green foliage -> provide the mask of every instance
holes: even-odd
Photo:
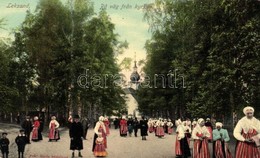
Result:
[[[203,0],[193,1],[181,1],[157,0],[147,8],[144,18],[148,21],[153,35],[151,40],[147,41],[146,48],[148,53],[147,62],[145,69],[146,74],[152,76],[159,73],[164,74],[170,70],[178,69],[179,74],[183,74],[185,80],[186,88],[177,88],[161,90],[157,88],[144,89],[140,89],[140,96],[146,93],[148,98],[140,97],[140,110],[159,110],[166,106],[166,109],[174,109],[171,114],[180,117],[188,116],[197,117],[215,116],[219,118],[223,115],[230,117],[233,111],[240,111],[244,106],[249,105],[253,106],[259,111],[258,107],[260,98],[259,89],[259,63],[259,31],[259,9],[260,2],[247,0],[243,1],[230,1],[220,0],[212,2]],[[167,98],[166,102],[159,98]],[[161,103],[155,103],[158,99]]]

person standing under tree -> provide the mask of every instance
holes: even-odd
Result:
[[[127,136],[128,129],[127,124],[126,118],[124,115],[120,121],[120,136],[125,137]]]
[[[22,130],[20,130],[20,134],[15,138],[15,141],[17,145],[18,149],[18,157],[20,158],[24,158],[24,155],[25,147],[27,143],[27,139],[24,133],[25,132],[22,128]]]
[[[7,132],[3,132],[2,134],[2,138],[0,140],[0,147],[2,154],[3,158],[8,158],[9,152],[9,146],[10,142],[8,138],[7,137]]]
[[[130,117],[127,121],[128,132],[130,137],[132,136],[133,130],[133,119],[131,118]]]
[[[30,144],[30,136],[32,129],[32,122],[30,120],[30,116],[26,116],[26,120],[22,123],[22,127],[25,131],[25,135],[27,139],[27,144]]]
[[[99,157],[106,157],[107,155],[106,149],[104,145],[104,138],[102,136],[102,132],[101,134],[99,131],[98,136],[95,141],[95,146],[93,154],[94,152],[94,156]]]
[[[110,123],[108,118],[106,117],[105,116],[103,123],[104,121],[104,124],[106,128],[106,135],[108,136],[110,134],[110,130],[109,126],[110,128]]]
[[[254,117],[254,108],[250,106],[248,106],[244,108],[243,111],[245,115],[243,118],[239,120],[233,132],[234,136],[237,140],[236,153],[235,157],[238,158],[260,158],[260,148],[259,144],[260,134],[260,121]]]
[[[73,120],[73,124],[72,122],[70,127],[69,134],[71,140],[70,145],[70,150],[72,150],[73,151],[72,153],[72,157],[75,157],[75,153],[74,151],[77,150],[78,150],[78,157],[83,157],[81,153],[81,151],[83,148],[83,127],[79,120],[80,120],[80,119],[79,115],[75,115]]]
[[[51,119],[52,119],[49,124],[49,142],[53,140],[56,141],[58,141],[60,138],[59,134],[59,130],[58,129],[60,125],[59,125],[58,121],[57,121],[55,116],[52,116]]]

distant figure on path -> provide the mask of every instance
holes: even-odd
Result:
[[[135,116],[135,118],[133,122],[134,134],[136,138],[137,136],[137,134],[139,126],[139,122]]]
[[[82,125],[79,121],[80,119],[79,115],[75,115],[73,120],[73,124],[72,122],[70,127],[69,134],[71,140],[70,145],[70,150],[74,151],[72,153],[72,157],[75,157],[75,150],[78,150],[78,157],[83,157],[81,153],[81,151],[83,148],[83,129]]]
[[[243,111],[245,115],[243,118],[239,120],[235,128],[233,133],[235,138],[237,139],[236,153],[235,157],[238,158],[260,158],[260,146],[259,142],[260,136],[260,121],[254,117],[254,108],[249,106],[248,106],[244,108]]]
[[[20,130],[20,134],[15,138],[15,141],[17,145],[18,149],[18,158],[24,158],[24,155],[25,147],[27,143],[27,137],[26,137],[24,132],[26,131],[22,130],[24,129]]]
[[[35,142],[40,140],[41,136],[39,135],[41,135],[40,128],[40,123],[37,116],[35,116],[34,119],[33,127],[32,134],[32,141],[34,141]]]
[[[109,130],[110,124],[110,123],[107,117],[105,118],[104,119],[104,124],[106,128],[106,135],[108,136],[110,133],[110,128]]]
[[[128,129],[127,124],[126,118],[124,115],[120,121],[120,136],[125,137],[127,136]]]
[[[142,140],[146,140],[146,136],[148,136],[148,122],[144,117],[143,115],[142,120],[140,120],[140,128],[141,132]]]
[[[128,132],[130,137],[132,136],[133,130],[133,123],[134,125],[133,120],[132,118],[129,118],[127,121]]]
[[[208,118],[207,117],[205,125],[209,131],[210,135],[211,136],[207,139],[211,142],[213,138],[213,132],[212,134],[213,130],[213,127],[211,121],[211,120],[212,119]]]
[[[22,127],[25,131],[25,135],[27,139],[27,144],[30,144],[30,136],[32,129],[32,122],[30,120],[30,116],[26,116],[26,120],[22,123]]]
[[[58,121],[57,121],[55,116],[53,116],[52,115],[51,120],[49,124],[49,141],[54,141],[52,140],[57,141],[60,139],[59,131],[58,129],[60,125],[59,125]]]

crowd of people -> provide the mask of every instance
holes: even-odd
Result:
[[[213,144],[212,154],[214,158],[232,158],[232,155],[229,149],[228,142],[230,141],[229,132],[223,128],[223,124],[220,122],[213,123],[208,117],[205,121],[203,118],[195,119],[191,122],[190,119],[183,120],[179,119],[173,123],[170,119],[158,118],[160,119],[151,118],[147,119],[143,117],[139,120],[136,118],[122,116],[122,118],[117,120],[118,124],[114,124],[116,129],[119,128],[119,135],[122,137],[132,136],[133,132],[135,137],[137,137],[139,129],[142,140],[147,140],[148,133],[154,133],[155,137],[162,138],[167,134],[170,135],[176,132],[176,140],[174,143],[176,157],[182,157],[187,158],[192,156],[194,158],[210,158],[210,152],[209,143]],[[250,107],[245,107],[243,111],[245,115],[236,125],[233,134],[237,142],[235,153],[235,158],[260,158],[260,121],[254,117],[254,108]],[[75,157],[75,151],[78,151],[78,157],[83,157],[80,150],[83,150],[83,140],[86,139],[87,131],[90,126],[88,119],[84,118],[80,119],[80,115],[75,115],[68,118],[69,124],[70,150],[72,150],[72,157]],[[30,117],[26,117],[26,119],[22,124],[22,128],[15,140],[18,147],[18,157],[23,158],[26,144],[30,144],[30,141],[38,142],[38,141],[42,140],[42,127],[38,117],[36,115],[32,124]],[[95,157],[106,157],[108,154],[106,150],[108,146],[107,138],[110,133],[110,120],[106,117],[100,116],[94,127],[94,135],[92,151]],[[52,116],[49,125],[48,135],[49,141],[58,141],[60,138],[59,129],[60,125],[55,116]],[[7,137],[8,132],[3,132],[0,141],[0,146],[3,158],[8,158],[10,141]],[[174,131],[174,124],[175,123],[176,128]],[[194,144],[190,144],[192,140]]]

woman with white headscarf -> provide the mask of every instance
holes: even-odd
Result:
[[[98,139],[98,134],[101,133],[104,141],[104,147],[107,148],[107,141],[106,128],[104,122],[103,122],[105,118],[102,116],[100,116],[99,119],[98,123],[97,121],[94,129],[94,137],[93,142],[92,151],[93,153],[95,148],[96,142],[97,137]]]
[[[204,119],[200,118],[197,122],[197,124],[195,128],[193,129],[192,133],[192,137],[194,140],[193,154],[193,158],[210,158],[210,153],[208,145],[208,139],[210,136],[210,134],[208,130],[205,126],[205,122]]]
[[[243,111],[245,115],[246,116],[239,120],[233,132],[234,136],[238,141],[236,149],[236,158],[260,158],[260,151],[259,146],[256,145],[259,144],[260,134],[260,121],[254,117],[254,108],[249,106],[248,106],[243,109]]]
[[[222,128],[223,126],[224,125],[220,122],[217,122],[216,125],[216,129],[213,130],[213,157],[216,158],[232,158],[232,156],[228,148],[228,144],[227,144],[230,139],[229,135],[227,130]]]
[[[182,157],[186,158],[191,156],[190,150],[187,138],[185,134],[185,127],[183,125],[181,120],[179,118],[175,123],[177,127],[176,131],[176,135],[175,150],[176,157]]]

